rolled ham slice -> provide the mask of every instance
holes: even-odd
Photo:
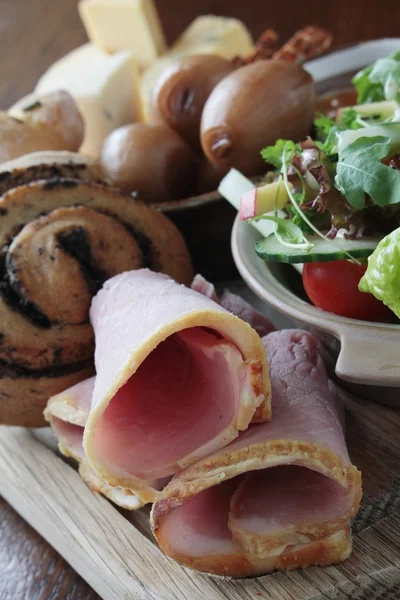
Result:
[[[121,499],[121,495],[116,496],[115,490],[123,490],[132,497],[134,493],[131,487],[125,483],[123,487],[106,485],[103,479],[97,476],[90,466],[83,448],[83,433],[89,416],[95,383],[95,378],[93,377],[51,398],[45,411],[45,415],[59,439],[59,448],[64,455],[69,456],[80,462],[80,472],[84,480],[96,491],[101,492],[118,504]],[[233,361],[229,368],[241,370],[242,359],[238,352],[218,334],[217,339],[198,326],[194,335],[187,335],[186,329],[181,332],[180,340],[186,340],[186,347],[195,357],[200,347],[211,353],[210,360],[216,360],[216,368],[222,371]],[[158,371],[160,362],[168,368],[169,363],[174,368],[177,347],[167,339],[158,350],[146,359],[146,365],[142,365],[140,376],[135,379],[134,394],[139,394],[147,386],[146,381],[151,380]],[[140,482],[135,481],[133,488],[142,487],[141,496],[144,502],[155,500],[159,492],[170,479],[172,472],[164,477],[152,479],[148,477],[146,472],[142,469]],[[268,379],[264,399],[259,407],[258,419],[268,418],[270,409],[269,381]],[[198,380],[199,375],[193,368],[194,380],[187,382],[193,386],[195,395],[197,389],[208,395],[204,382]],[[167,376],[163,382],[163,371],[158,376],[155,392],[168,392]],[[217,381],[222,389],[215,388],[217,404],[220,396],[223,401],[229,393],[228,388],[223,388],[224,382]],[[172,398],[172,404],[164,407],[167,419],[169,410],[174,410],[174,402],[180,398]],[[175,284],[173,288],[173,293],[181,295],[184,288]],[[126,403],[130,403],[129,391],[132,386],[132,382],[124,388],[128,392]],[[118,444],[118,431],[115,440],[109,440],[110,445]],[[265,372],[260,374],[262,385],[265,385]],[[172,395],[179,393],[179,389],[172,387]],[[230,374],[226,372],[228,379],[226,386],[230,385]],[[251,375],[256,384],[260,377]],[[199,294],[191,295],[192,304],[194,296],[198,301]],[[215,306],[207,302],[208,311]],[[233,372],[232,380],[237,379],[237,373]],[[142,506],[142,501],[137,500],[138,506]],[[126,499],[123,495],[124,507],[126,507]],[[222,416],[218,415],[217,425]],[[131,407],[133,416],[135,407]],[[151,410],[156,412],[154,405]],[[247,334],[250,328],[245,328]],[[111,489],[114,495],[111,499]],[[161,410],[160,417],[164,417]],[[163,420],[159,427],[163,427]],[[184,370],[186,364],[182,363]],[[225,360],[221,364],[221,358]],[[223,437],[221,443],[225,443]]]
[[[350,462],[336,405],[319,351],[319,343],[310,333],[297,330],[284,330],[270,334],[263,339],[268,357],[272,388],[273,418],[270,423],[253,425],[228,446],[177,474],[165,488],[154,505],[151,514],[153,530],[160,546],[167,555],[192,568],[220,575],[243,576],[264,574],[274,570],[308,566],[314,564],[326,565],[343,561],[351,552],[350,519],[357,511],[361,497],[361,475]]]
[[[77,384],[65,391],[50,398],[45,411],[45,417],[49,422],[58,439],[58,445],[61,453],[76,460],[79,464],[79,473],[82,478],[94,492],[100,493],[119,506],[132,511],[142,507],[143,503],[129,490],[111,486],[97,476],[88,464],[83,447],[83,439],[84,429],[90,410],[95,378],[93,377]]]
[[[97,477],[109,485],[129,490],[143,502],[154,502],[160,491],[152,483],[168,480],[173,474],[228,444],[253,421],[260,422],[270,419],[270,385],[264,348],[261,339],[254,329],[210,299],[173,281],[166,276],[144,269],[134,272],[127,272],[109,280],[93,300],[90,317],[95,332],[96,346],[95,357],[96,379],[85,385],[84,396],[92,386],[90,410],[87,400],[64,401],[60,394],[49,402],[46,415],[59,435],[62,450],[73,455],[82,431],[73,427],[84,428],[83,445],[85,460]],[[82,387],[74,386],[72,396],[81,395]],[[80,417],[70,409],[79,405]]]

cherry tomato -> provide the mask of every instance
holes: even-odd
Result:
[[[366,271],[367,265],[359,265],[346,260],[305,264],[303,270],[303,284],[308,296],[315,306],[341,316],[370,321],[388,321],[393,313],[388,308],[371,294],[358,291],[358,285],[361,278]]]

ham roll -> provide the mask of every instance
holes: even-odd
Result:
[[[274,570],[308,566],[313,564],[326,565],[343,561],[351,552],[350,518],[356,513],[361,497],[361,477],[359,471],[351,464],[346,447],[340,420],[320,353],[319,343],[311,334],[296,329],[271,333],[263,339],[268,359],[272,386],[273,416],[271,423],[252,425],[231,444],[177,474],[164,489],[153,507],[151,515],[153,530],[160,546],[167,555],[191,568],[220,575],[243,576],[264,574]]]
[[[90,315],[96,338],[95,364],[97,378],[72,389],[72,395],[91,394],[90,408],[88,399],[68,400],[71,390],[50,399],[45,415],[59,436],[61,450],[66,454],[72,454],[70,443],[76,448],[75,434],[81,449],[83,433],[84,464],[88,464],[99,479],[135,494],[142,503],[153,502],[161,489],[174,473],[227,445],[252,422],[263,422],[270,418],[270,385],[267,364],[262,340],[254,329],[209,298],[174,281],[166,276],[144,269],[121,274],[109,280],[93,300]]]
[[[94,492],[100,493],[119,506],[129,510],[135,510],[142,507],[143,503],[129,490],[117,487],[111,486],[97,476],[88,464],[83,447],[83,434],[90,410],[95,378],[95,376],[79,383],[51,398],[45,411],[45,415],[57,437],[60,451],[66,456],[72,458],[79,463],[79,473],[82,478]],[[153,482],[155,488],[158,482]]]
[[[89,310],[92,297],[108,278],[124,271],[149,267],[156,271],[165,272],[178,281],[189,283],[192,278],[191,261],[182,236],[173,224],[162,214],[129,196],[123,196],[111,188],[93,182],[62,178],[20,185],[7,191],[0,197],[0,246],[1,250],[0,293],[0,423],[34,427],[43,425],[43,410],[49,397],[71,386],[93,374],[94,335],[89,320]],[[14,183],[47,171],[36,166],[20,170],[13,168],[3,182]],[[66,168],[59,165],[53,168],[63,174]]]

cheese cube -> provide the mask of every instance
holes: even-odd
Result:
[[[156,8],[153,0],[81,0],[78,6],[80,15],[90,40],[98,47],[104,51],[110,53],[128,50],[132,52],[140,67],[145,68],[151,64],[156,58],[166,50],[166,43]]]
[[[239,19],[209,15],[204,15],[196,18],[175,43],[172,47],[171,54],[214,54],[220,56],[229,60],[236,56],[246,56],[254,50],[254,44],[252,36],[244,24]]]
[[[165,68],[170,65],[172,61],[178,57],[186,55],[205,54],[217,55],[229,60],[236,56],[248,56],[254,49],[254,43],[251,35],[244,24],[240,20],[212,15],[204,15],[195,19],[177,40],[168,53],[155,61],[142,75],[140,91],[143,117],[145,121],[152,122],[152,93],[158,79]]]
[[[42,94],[62,89],[68,91],[75,99],[85,122],[85,135],[83,144],[80,151],[84,153],[95,157],[99,156],[104,140],[111,131],[125,124],[142,119],[139,98],[139,70],[131,52],[123,52],[112,55],[108,55],[97,48],[91,43],[87,43],[71,52],[52,65],[40,79],[36,87],[36,92]]]

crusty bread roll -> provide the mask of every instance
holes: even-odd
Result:
[[[42,129],[50,129],[59,139],[62,144],[62,150],[77,151],[82,143],[84,135],[84,122],[76,103],[72,96],[66,91],[61,90],[44,95],[40,95],[33,93],[23,98],[7,111],[10,115],[20,119],[25,123],[30,125],[38,131]]]
[[[28,153],[44,150],[65,150],[74,152],[78,150],[82,142],[84,133],[84,126],[82,118],[72,97],[67,92],[61,91],[39,97],[33,94],[21,100],[8,111],[0,113],[0,164]]]

